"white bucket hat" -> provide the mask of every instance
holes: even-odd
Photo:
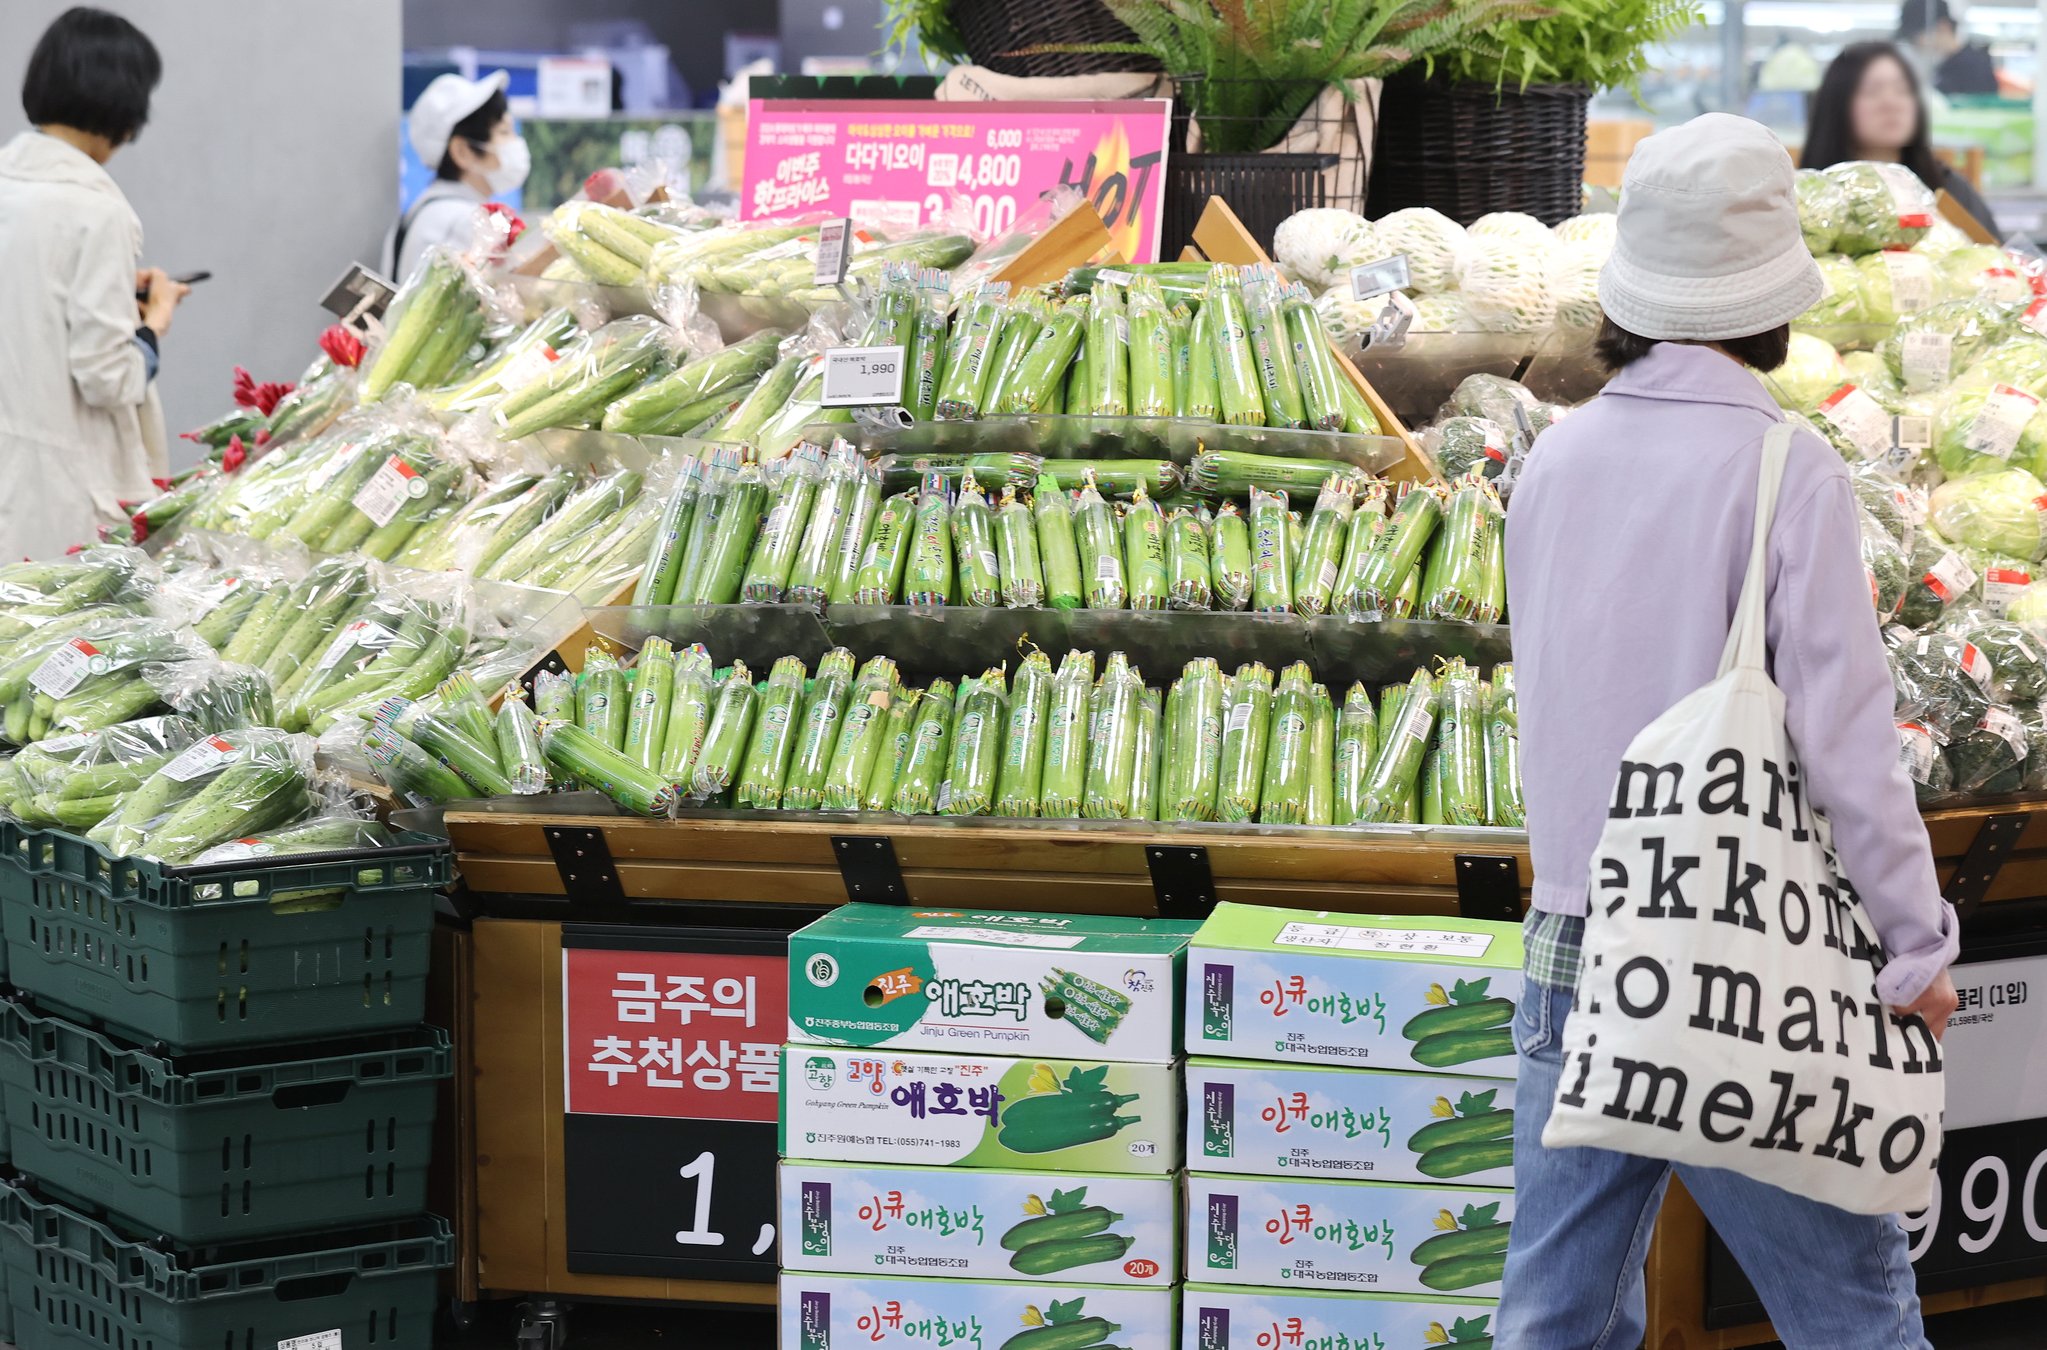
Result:
[[[438,76],[423,90],[408,113],[408,136],[414,152],[429,171],[436,169],[445,155],[457,125],[483,106],[493,94],[507,88],[509,74],[500,68],[476,81],[451,72]]]
[[[1605,313],[1617,326],[1642,337],[1661,340],[1712,341],[1756,335],[1786,324],[1822,298],[1826,287],[1801,235],[1791,159],[1782,144],[1759,122],[1726,113],[1709,113],[1644,139],[1632,154],[1622,188],[1615,250],[1600,272],[1598,294]]]

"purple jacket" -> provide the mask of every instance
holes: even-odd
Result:
[[[1750,546],[1761,441],[1780,413],[1751,372],[1709,348],[1663,343],[1612,379],[1602,395],[1543,434],[1515,490],[1507,528],[1509,594],[1537,909],[1585,915],[1590,865],[1625,747],[1647,724],[1714,677],[1739,594]],[[1857,507],[1843,461],[1817,437],[1800,432],[1793,440],[1770,546],[1768,633],[1773,677],[1787,696],[1787,731],[1798,750],[1812,803],[1830,818],[1837,853],[1892,958],[1880,976],[1881,995],[1894,1004],[1909,1004],[1956,954],[1959,928],[1943,899],[1892,719],[1893,689],[1859,547]]]

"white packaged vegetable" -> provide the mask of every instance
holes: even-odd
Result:
[[[1311,208],[1297,212],[1280,223],[1274,235],[1274,260],[1291,276],[1318,290],[1348,284],[1350,269],[1383,257],[1371,223],[1356,213],[1342,208]]]
[[[1449,290],[1456,284],[1459,261],[1468,241],[1464,228],[1432,208],[1418,207],[1395,211],[1373,224],[1378,244],[1386,255],[1401,254],[1408,258],[1412,290],[1425,294]]]

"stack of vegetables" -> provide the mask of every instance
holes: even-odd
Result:
[[[1494,490],[1477,471],[1440,488],[1413,485],[1394,498],[1385,484],[1345,465],[1214,451],[1201,452],[1184,476],[1164,461],[1038,461],[1029,456],[991,455],[922,463],[919,487],[884,497],[884,471],[841,441],[828,453],[809,445],[768,466],[727,454],[686,468],[667,501],[632,599],[634,604],[786,603],[1088,609],[1255,610],[1262,613],[1499,621],[1505,609],[1504,514]],[[1291,490],[1310,509],[1290,509]],[[999,492],[991,501],[982,474]]]
[[[1564,415],[1566,408],[1541,400],[1518,381],[1483,373],[1465,377],[1440,409],[1435,423],[1424,431],[1422,439],[1442,476],[1453,481],[1476,473],[1488,479],[1499,479],[1517,451],[1525,455],[1537,435]]]
[[[895,661],[834,648],[811,670],[796,656],[776,660],[763,679],[739,661],[720,671],[701,645],[680,650],[654,637],[628,669],[603,648],[592,648],[579,675],[538,676],[532,711],[510,698],[492,722],[480,704],[443,697],[427,707],[395,699],[379,716],[372,754],[397,790],[410,797],[442,800],[583,785],[637,814],[662,815],[679,806],[808,811],[886,811],[898,814],[1327,825],[1394,823],[1519,826],[1525,819],[1518,761],[1518,719],[1511,666],[1496,667],[1489,681],[1458,659],[1378,692],[1356,683],[1338,701],[1302,662],[1275,673],[1254,661],[1227,675],[1214,659],[1195,659],[1163,689],[1149,686],[1123,653],[1069,652],[1056,669],[1045,653],[1030,651],[1011,675],[1003,668],[909,685]]]

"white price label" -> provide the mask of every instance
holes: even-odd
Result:
[[[814,284],[819,287],[833,287],[845,282],[851,257],[852,223],[848,216],[824,222],[819,228],[814,278]]]
[[[1121,560],[1112,554],[1105,553],[1098,558],[1096,564],[1096,582],[1104,586],[1121,584],[1123,580],[1123,572]]]
[[[2031,295],[2031,290],[2025,279],[2012,267],[1991,267],[1977,273],[1976,286],[1985,298],[1997,304],[2017,304],[2027,299]]]
[[[900,345],[891,346],[835,348],[824,353],[822,407],[887,406],[901,404],[906,350]]]
[[[1978,723],[1978,728],[1995,734],[2005,741],[2020,762],[2026,759],[2028,751],[2028,743],[2023,722],[2011,709],[1993,704]]]
[[[75,638],[61,646],[43,661],[29,677],[29,686],[52,699],[62,698],[71,693],[91,675],[105,673],[110,667],[110,661],[85,639]]]
[[[360,443],[347,446],[329,457],[307,476],[308,493],[317,493],[347,467],[365,449]]]
[[[379,528],[388,524],[407,501],[423,497],[428,490],[428,485],[420,470],[397,455],[392,455],[370,478],[353,498],[353,504]]]
[[[335,1329],[281,1340],[277,1344],[277,1350],[343,1350],[344,1343],[342,1333],[339,1329]]]
[[[1969,590],[1976,583],[1976,575],[1965,560],[1952,551],[1948,551],[1928,570],[1923,579],[1925,583],[1944,604],[1952,603],[1954,599]]]
[[[2022,324],[2036,333],[2047,335],[2047,298],[2040,298],[2032,301],[2023,312],[2021,316]]]
[[[2027,570],[1993,567],[1986,571],[1983,578],[1983,594],[1986,607],[1998,618],[2007,617],[2012,603],[2032,584],[2030,574]]]
[[[2008,460],[2014,451],[2025,427],[2039,407],[2040,399],[2028,392],[2007,384],[1998,384],[1983,401],[1964,439],[1965,448],[1973,452]]]
[[[1913,313],[1933,304],[1936,288],[1930,260],[1923,255],[1903,250],[1890,250],[1882,254],[1891,285],[1894,309],[1899,314]]]
[[[1847,439],[1862,459],[1882,460],[1890,450],[1891,436],[1890,418],[1870,395],[1850,383],[1841,386],[1818,405],[1820,414]]]
[[[1960,659],[1960,664],[1965,673],[1985,695],[1989,693],[1994,673],[1992,664],[1988,656],[1972,643],[1964,643]]]
[[[1924,784],[1930,781],[1936,748],[1930,731],[1918,723],[1903,723],[1897,727],[1900,740],[1900,761],[1914,782]]]
[[[237,758],[241,751],[226,736],[216,736],[194,743],[165,765],[161,771],[166,777],[178,782],[189,782],[215,770]]]
[[[1242,702],[1231,707],[1225,719],[1224,731],[1225,735],[1242,733],[1247,730],[1253,713],[1252,705],[1248,702]]]
[[[1354,298],[1361,300],[1368,300],[1392,291],[1404,291],[1411,283],[1411,268],[1406,254],[1397,254],[1352,268],[1350,275]]]
[[[317,670],[328,670],[340,663],[350,651],[359,648],[374,651],[391,646],[397,640],[395,631],[373,620],[360,620],[351,624],[334,637],[316,665]]]
[[[1884,180],[1896,211],[1899,225],[1905,228],[1930,228],[1934,219],[1926,208],[1926,188],[1915,175],[1901,165],[1892,163],[1878,163],[1876,167]]]
[[[1952,376],[1953,338],[1945,332],[1915,331],[1904,335],[1901,341],[1901,363],[1907,388],[1915,392],[1926,392],[1944,387]]]
[[[1118,269],[1111,269],[1105,268],[1098,272],[1096,276],[1097,283],[1128,287],[1136,278],[1133,273]]]
[[[1441,955],[1476,959],[1484,956],[1494,937],[1490,934],[1451,930],[1401,929],[1301,923],[1287,923],[1273,939],[1275,945],[1309,947],[1388,954],[1408,953]]]
[[[549,374],[560,358],[560,351],[545,343],[536,343],[513,358],[499,375],[497,381],[499,387],[508,394],[525,388]]]

